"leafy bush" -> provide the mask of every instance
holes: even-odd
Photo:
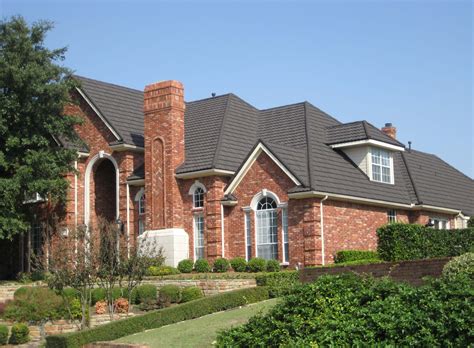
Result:
[[[233,258],[230,262],[232,269],[236,272],[245,272],[247,269],[247,260],[246,262],[245,258],[239,257],[235,257],[237,258]]]
[[[157,288],[155,285],[149,284],[144,284],[139,286],[138,286],[134,289],[135,295],[131,295],[135,298],[135,303],[138,303],[136,304],[152,301],[156,302],[157,298]]]
[[[248,270],[251,272],[264,272],[266,269],[267,260],[260,258],[253,258],[248,261]]]
[[[213,266],[213,271],[216,272],[220,273],[224,273],[228,271],[230,267],[230,265],[229,261],[225,258],[217,258],[214,263]]]
[[[129,293],[127,288],[113,288],[112,291],[112,297],[114,301],[120,298],[128,298]]]
[[[423,225],[394,223],[383,226],[377,230],[378,242],[378,253],[381,259],[388,261],[394,261],[416,259],[457,256],[470,251],[474,246],[474,228],[461,229],[455,230],[439,230],[422,226]]]
[[[154,257],[149,257],[145,259],[145,263],[149,266],[158,267],[160,267],[164,264],[165,258],[160,251],[158,254],[158,256]]]
[[[73,300],[74,299],[79,299],[80,295],[80,293],[78,290],[71,288],[66,288],[62,290],[62,296],[63,296],[69,301]]]
[[[342,266],[351,266],[360,265],[373,264],[382,263],[383,261],[379,259],[361,259],[363,260],[346,261],[348,262],[334,264],[328,266],[335,266],[333,267]]]
[[[154,266],[150,266],[147,270],[147,275],[150,276],[162,276],[178,274],[181,272],[178,269],[171,266],[162,266],[158,267]]]
[[[91,294],[91,301],[92,305],[95,305],[97,302],[106,300],[106,290],[103,288],[99,288],[101,287],[92,289]]]
[[[256,276],[256,281],[258,286],[265,286],[269,289],[269,293],[270,297],[278,297],[286,295],[292,292],[296,286],[301,284],[299,280],[299,271],[284,271],[283,272],[273,273],[269,273],[261,274]]]
[[[82,317],[82,308],[80,300],[76,298],[73,298],[69,303],[70,317],[73,319],[80,320]],[[87,308],[87,317],[89,313]]]
[[[33,271],[30,276],[32,281],[36,282],[37,281],[41,281],[46,279],[46,273],[42,271],[40,271],[36,270],[38,271]]]
[[[194,265],[196,272],[201,273],[206,273],[211,271],[210,265],[206,259],[197,259]]]
[[[78,348],[90,342],[106,341],[110,341],[142,331],[152,329],[217,312],[239,307],[244,305],[261,301],[268,299],[268,290],[264,287],[251,288],[222,293],[217,295],[206,297],[187,303],[176,306],[155,311],[142,315],[115,321],[94,328],[72,333],[48,336],[46,338],[46,348]]]
[[[67,310],[63,298],[50,289],[41,287],[26,288],[26,292],[22,292],[16,296],[14,300],[6,305],[4,314],[5,318],[16,321],[23,322],[33,322],[38,323],[49,320],[54,320],[67,317]]]
[[[9,341],[9,343],[14,345],[23,344],[29,342],[30,338],[29,333],[29,329],[27,325],[23,323],[13,324],[11,331],[11,335]]]
[[[31,288],[32,287],[25,287],[23,286],[15,290],[14,295],[14,299],[17,299],[26,296],[29,292]]]
[[[178,270],[182,273],[191,273],[193,269],[193,261],[190,259],[186,259],[181,261],[178,263]]]
[[[473,338],[472,333],[474,310],[471,302],[465,300],[473,295],[472,281],[465,278],[459,278],[454,281],[435,280],[426,286],[415,288],[402,283],[396,283],[386,278],[378,280],[360,277],[353,274],[344,274],[335,276],[321,276],[313,283],[296,287],[293,293],[287,296],[268,313],[251,318],[248,323],[243,326],[222,332],[217,339],[217,347],[248,347],[339,346],[435,346],[458,347],[468,346]]]
[[[190,287],[186,287],[182,289],[181,294],[181,301],[179,302],[183,303],[191,301],[197,299],[202,298],[203,296],[202,290],[198,287],[192,286]]]
[[[445,277],[452,280],[456,278],[460,275],[466,275],[469,279],[474,280],[474,252],[470,252],[457,257],[456,257],[451,260],[444,266],[443,271],[443,277]]]
[[[371,260],[375,259],[375,260],[379,259],[377,253],[373,251],[351,250],[343,250],[337,252],[334,260],[336,264],[354,261],[365,260]]]
[[[180,302],[181,296],[181,290],[179,286],[175,285],[165,285],[159,289],[159,300],[161,301],[165,301],[169,300],[170,303],[176,303]]]
[[[266,266],[266,271],[269,272],[279,272],[280,270],[280,264],[278,260],[268,260]]]
[[[7,326],[2,324],[0,324],[0,346],[2,345],[6,345],[8,341],[8,337],[9,331]]]

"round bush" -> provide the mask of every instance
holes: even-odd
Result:
[[[249,259],[248,266],[248,270],[251,272],[263,272],[266,270],[266,266],[267,262],[265,259],[259,258],[258,257],[250,260]]]
[[[232,269],[236,272],[245,272],[247,269],[247,262],[244,258],[240,257],[235,257],[237,258],[233,258],[230,262]]]
[[[197,259],[194,266],[197,273],[206,273],[211,271],[210,265],[206,259]]]
[[[203,297],[203,293],[199,287],[191,286],[193,287],[186,287],[182,289],[181,296],[181,303],[188,302],[193,300],[198,299]]]
[[[15,345],[27,343],[30,339],[29,334],[29,329],[27,325],[23,323],[13,324],[11,331],[11,335],[9,341],[10,344],[14,344]]]
[[[147,275],[150,276],[162,276],[178,274],[181,272],[176,268],[169,266],[162,266],[158,267],[154,266],[150,266],[147,270]]]
[[[181,296],[181,290],[179,286],[175,285],[165,285],[159,289],[159,296],[160,302],[166,302],[169,300],[170,303],[176,303],[180,302]]]
[[[181,261],[180,261],[178,265],[178,270],[182,273],[191,273],[193,269],[193,261],[190,259],[186,259]]]
[[[469,252],[454,258],[447,263],[443,269],[443,276],[449,279],[453,279],[460,275],[464,275],[468,277],[472,280],[474,280],[474,252]]]
[[[25,287],[23,286],[14,291],[14,299],[24,298],[31,289],[31,287]]]
[[[213,265],[213,271],[219,273],[224,273],[228,271],[230,267],[230,264],[228,260],[224,258],[219,258],[217,259],[216,259]]]
[[[145,284],[138,286],[136,289],[136,303],[152,302],[157,300],[157,288],[155,285],[149,284]]]
[[[9,331],[7,326],[5,325],[0,324],[0,346],[2,345],[6,345],[8,341],[8,337]]]
[[[91,301],[92,305],[94,305],[98,302],[100,301],[104,301],[106,298],[106,290],[103,288],[93,288],[91,292]]]
[[[278,260],[269,260],[267,261],[266,270],[268,272],[279,272],[280,270],[280,265]]]

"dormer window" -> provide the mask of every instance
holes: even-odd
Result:
[[[371,165],[372,175],[371,179],[374,181],[391,184],[393,184],[393,162],[392,157],[390,152],[386,150],[372,147],[371,150]]]

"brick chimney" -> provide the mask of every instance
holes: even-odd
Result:
[[[396,127],[393,126],[392,123],[386,123],[384,127],[381,128],[381,131],[385,133],[387,135],[394,139],[396,139],[396,135],[397,131]]]
[[[174,175],[176,169],[184,160],[184,117],[185,109],[183,83],[171,80],[156,83],[146,86],[144,92],[144,107],[145,175],[146,213],[146,230],[157,230],[175,228],[183,228],[183,203],[176,179]]]

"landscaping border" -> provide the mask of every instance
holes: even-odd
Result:
[[[48,336],[46,338],[46,348],[52,348],[81,347],[86,344],[101,341],[110,341],[125,336],[146,330],[156,328],[186,320],[197,318],[209,314],[265,300],[269,298],[269,293],[267,287],[255,287],[228,292],[195,300],[173,307],[166,308],[151,312],[143,315],[116,321],[92,329],[88,329],[80,332]]]

